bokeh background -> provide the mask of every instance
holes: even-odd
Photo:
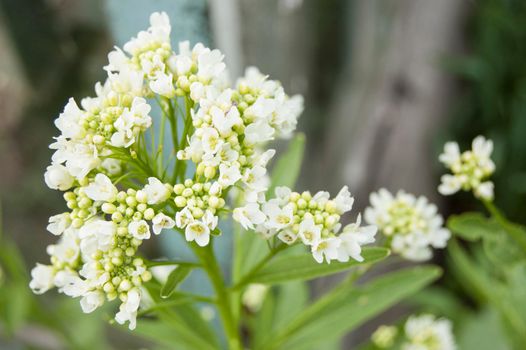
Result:
[[[366,206],[369,192],[382,187],[425,195],[438,204],[445,215],[477,206],[468,194],[446,199],[439,197],[436,190],[442,170],[437,157],[445,140],[455,139],[465,146],[479,133],[495,140],[496,202],[512,219],[526,223],[526,57],[526,1],[515,0],[145,0],[0,0],[0,191],[3,235],[15,243],[25,265],[14,283],[5,284],[6,276],[0,275],[0,306],[7,321],[0,324],[0,348],[15,349],[107,348],[124,349],[142,347],[144,343],[98,321],[104,316],[80,317],[78,305],[49,295],[35,299],[30,296],[26,284],[28,269],[37,261],[45,261],[45,246],[54,239],[45,230],[48,216],[63,209],[60,194],[45,187],[43,175],[51,154],[47,146],[56,133],[53,122],[70,96],[81,97],[92,94],[93,85],[104,78],[103,66],[113,45],[122,43],[139,30],[147,27],[148,14],[156,10],[166,10],[172,19],[174,40],[202,41],[224,51],[232,77],[240,76],[247,65],[255,65],[275,79],[281,80],[287,92],[304,94],[307,106],[298,127],[307,134],[307,151],[299,189],[336,191],[344,184],[348,185],[356,198],[356,207],[360,210]],[[51,332],[41,325],[56,322],[56,330]],[[436,263],[444,264],[442,255],[438,254]],[[313,284],[314,294],[323,288]],[[154,252],[159,248],[152,244],[148,249]]]

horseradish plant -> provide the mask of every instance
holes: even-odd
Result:
[[[303,106],[302,96],[288,96],[278,82],[251,68],[231,86],[222,53],[199,44],[192,47],[183,41],[175,52],[170,43],[171,27],[166,13],[153,13],[150,18],[151,27],[108,55],[107,80],[95,85],[95,97],[84,98],[78,103],[71,98],[55,122],[60,134],[49,147],[55,150],[44,180],[50,188],[63,191],[68,211],[50,217],[47,230],[60,239],[48,248],[50,264],[38,264],[32,271],[31,287],[35,293],[43,293],[53,288],[68,296],[79,299],[82,310],[88,313],[115,299],[118,306],[114,321],[141,332],[141,322],[155,339],[166,324],[172,325],[166,337],[175,337],[173,347],[211,349],[223,346],[236,350],[245,347],[268,349],[313,346],[338,337],[436,279],[441,272],[433,266],[409,268],[384,275],[368,283],[354,286],[353,282],[373,264],[387,257],[390,248],[402,257],[419,261],[432,258],[431,248],[444,248],[450,235],[433,204],[403,192],[393,195],[383,189],[371,196],[371,206],[364,214],[369,226],[362,226],[359,214],[356,222],[344,225],[354,201],[346,186],[333,197],[327,192],[296,192],[291,189],[301,161],[303,142],[301,135],[293,137],[287,152],[273,165],[273,175],[269,176],[268,166],[276,153],[269,146],[272,140],[292,138]],[[351,274],[320,300],[307,302],[277,322],[278,328],[254,321],[260,308],[268,310],[264,298],[282,298],[286,293],[274,293],[286,282],[310,279],[351,269]],[[454,170],[454,178],[444,178],[443,192],[473,188],[480,197],[489,197],[490,186],[480,181],[492,170],[488,162],[480,175],[472,161],[476,154],[455,159],[455,147],[448,147],[449,153],[442,160]],[[148,260],[140,249],[143,242],[161,235],[183,235],[197,259],[191,261]],[[184,292],[178,287],[187,275],[198,269],[206,271],[215,293],[213,297]],[[211,245],[222,235],[234,235],[231,279],[221,270]],[[207,304],[219,313],[223,332],[211,329],[195,310]],[[374,242],[377,229],[382,233],[381,247],[362,248]],[[235,229],[221,232],[222,225],[232,218],[237,223]],[[159,105],[162,114],[153,126],[152,105]],[[156,270],[160,265],[172,271],[163,278]],[[299,302],[294,294],[292,305]]]

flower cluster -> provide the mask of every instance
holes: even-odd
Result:
[[[334,199],[330,199],[330,194],[322,190],[313,196],[307,191],[302,193],[292,192],[288,187],[277,187],[276,192],[276,197],[267,201],[261,205],[250,203],[234,210],[233,217],[246,229],[253,229],[267,239],[276,236],[280,240],[289,245],[299,241],[310,248],[314,258],[318,262],[336,260],[345,262],[352,258],[358,261],[363,261],[361,254],[361,246],[373,242],[376,231],[375,226],[361,227],[360,220],[341,229],[340,217],[351,210],[354,200],[345,186]]]
[[[403,328],[403,339],[400,341],[402,350],[455,350],[456,346],[453,334],[451,321],[444,318],[437,318],[433,315],[427,314],[409,317]],[[379,327],[372,335],[372,342],[379,348],[386,349],[390,348],[394,345],[398,332],[396,326],[384,326]]]
[[[451,195],[461,190],[468,191],[472,190],[477,198],[492,201],[494,194],[494,186],[492,182],[488,180],[495,170],[495,165],[490,157],[493,150],[493,141],[487,140],[482,136],[477,136],[472,143],[472,149],[464,152],[460,154],[459,145],[455,142],[449,142],[445,144],[443,153],[439,156],[439,160],[449,169],[451,170],[452,174],[446,174],[441,177],[441,184],[438,189],[441,194],[446,195]]]
[[[451,235],[449,231],[443,227],[443,219],[437,212],[437,207],[429,202],[424,196],[418,198],[401,190],[395,196],[385,189],[380,189],[379,191],[370,195],[370,206],[365,211],[365,220],[370,224],[376,225],[386,238],[387,245],[395,252],[407,259],[415,261],[429,260],[432,256],[432,251],[429,247],[438,248],[444,248]]]
[[[38,264],[32,271],[31,288],[38,294],[55,287],[66,295],[79,298],[83,310],[90,313],[108,300],[121,300],[115,320],[134,328],[137,311],[144,294],[143,284],[152,277],[138,250],[143,241],[165,229],[174,228],[184,234],[187,241],[200,246],[208,246],[212,234],[218,233],[219,213],[231,213],[245,228],[254,229],[268,238],[274,236],[288,244],[300,241],[311,248],[314,257],[318,262],[336,260],[347,261],[351,258],[361,261],[361,245],[373,242],[376,228],[360,226],[360,221],[341,229],[340,217],[351,209],[353,200],[346,187],[332,201],[326,191],[312,196],[308,191],[300,194],[285,188],[277,188],[277,198],[267,201],[265,195],[269,186],[267,167],[275,152],[266,145],[275,138],[288,138],[293,132],[303,108],[302,96],[288,96],[279,82],[271,80],[254,68],[249,68],[233,87],[229,87],[222,53],[197,43],[192,49],[188,42],[181,42],[177,53],[172,50],[170,39],[171,25],[165,12],[150,15],[150,27],[108,55],[107,80],[95,86],[96,97],[82,99],[80,106],[71,98],[55,123],[61,133],[50,147],[55,150],[44,178],[50,188],[63,191],[68,211],[49,218],[48,232],[60,237],[58,243],[49,247],[50,265]],[[162,111],[159,142],[147,145],[144,133],[152,124],[150,101],[160,102]],[[176,160],[163,165],[164,122],[169,122]],[[237,196],[240,208],[229,209],[225,201],[229,193]],[[195,168],[187,166],[190,161],[195,163]]]
[[[151,238],[150,226],[156,235],[164,228],[172,228],[175,224],[174,220],[162,213],[155,210],[153,206],[166,201],[172,193],[172,186],[161,183],[157,178],[149,178],[149,183],[140,190],[119,191],[106,175],[99,172],[90,183],[64,194],[67,205],[72,211],[52,216],[49,221],[48,230],[55,235],[61,236],[59,243],[48,247],[51,265],[38,264],[32,272],[31,288],[38,294],[56,286],[60,292],[73,297],[81,297],[81,305],[84,312],[91,312],[103,304],[105,300],[120,299],[121,305],[116,317],[117,322],[122,323],[129,320],[131,329],[135,327],[135,318],[142,292],[141,284],[151,279],[151,274],[146,268],[143,260],[137,256],[137,251],[143,240]]]

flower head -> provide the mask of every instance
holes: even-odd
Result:
[[[369,223],[377,226],[379,230],[386,239],[387,243],[393,251],[410,260],[421,261],[430,259],[432,255],[431,248],[445,248],[451,233],[443,227],[443,219],[437,212],[436,206],[428,202],[426,198],[422,196],[418,198],[401,190],[395,196],[385,189],[381,189],[377,192],[370,195],[370,206],[365,211],[365,220]]]
[[[472,149],[461,153],[457,142],[449,142],[445,144],[443,153],[439,156],[439,160],[449,169],[451,170],[452,174],[443,175],[441,179],[441,184],[438,189],[441,194],[446,195],[454,194],[460,190],[469,191],[473,191],[476,197],[486,200],[493,200],[493,183],[488,180],[496,168],[490,157],[493,150],[493,142],[484,138],[483,136],[477,136],[472,143]]]
[[[405,322],[404,330],[406,341],[402,344],[402,349],[407,350],[455,350],[456,346],[452,332],[452,325],[450,321],[446,319],[439,319],[432,315],[426,314],[418,316],[412,316]]]

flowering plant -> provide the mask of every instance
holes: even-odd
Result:
[[[61,293],[80,300],[81,309],[87,314],[115,299],[118,306],[115,321],[144,336],[168,346],[189,349],[243,348],[266,349],[294,349],[315,348],[337,338],[437,279],[441,271],[435,266],[416,266],[384,274],[366,283],[354,284],[370,267],[392,254],[418,263],[433,258],[432,248],[445,248],[453,234],[473,241],[481,239],[502,248],[512,240],[522,249],[526,247],[526,240],[519,227],[506,220],[493,205],[493,185],[489,178],[496,168],[491,159],[492,141],[479,137],[473,141],[472,150],[461,154],[457,143],[447,143],[440,159],[453,173],[442,177],[439,192],[447,196],[461,190],[471,191],[483,201],[493,215],[493,220],[472,214],[449,218],[447,228],[436,206],[424,198],[401,191],[393,194],[384,188],[370,195],[370,206],[364,211],[364,226],[358,213],[354,222],[348,223],[354,200],[346,185],[333,197],[327,192],[297,192],[292,189],[299,171],[304,145],[303,135],[294,133],[303,105],[302,96],[288,96],[280,84],[251,67],[231,86],[222,52],[183,41],[175,52],[170,41],[171,24],[166,13],[151,14],[150,27],[108,55],[107,80],[94,86],[96,96],[82,99],[79,104],[71,98],[55,123],[61,133],[49,147],[54,150],[51,164],[44,173],[47,186],[63,192],[68,211],[51,216],[46,230],[60,238],[47,249],[51,263],[37,265],[32,271],[31,289],[39,294],[55,288]],[[407,320],[403,349],[455,349],[449,321],[426,315]],[[162,235],[181,235],[196,259],[176,260],[149,258],[140,249],[144,242]],[[317,300],[309,301],[304,281],[344,271],[351,271],[339,284]],[[196,270],[204,270],[214,290],[213,296],[186,291],[181,283]],[[232,235],[231,271],[221,267],[212,245],[224,235]],[[386,326],[375,333],[373,343],[385,349],[393,342],[397,331]],[[289,139],[289,149],[276,160],[272,140]],[[222,332],[209,322],[216,310],[220,317]],[[462,259],[457,242],[449,247],[456,259]],[[502,309],[506,317],[518,318],[507,307]],[[503,254],[487,248],[499,260]],[[516,261],[525,262],[519,248]],[[498,231],[506,231],[509,235],[492,235]],[[376,241],[377,247],[363,247]]]

